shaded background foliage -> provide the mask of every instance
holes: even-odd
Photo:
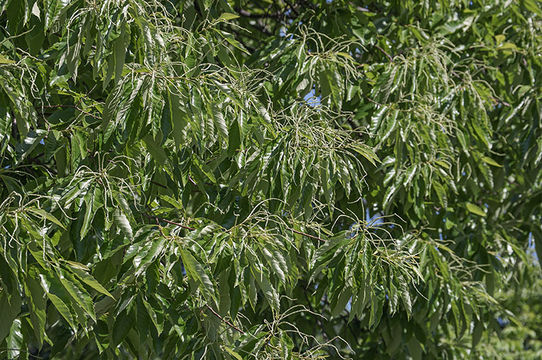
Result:
[[[535,0],[511,1],[317,1],[1,0],[0,5],[0,305],[0,352],[6,358],[257,358],[463,358],[508,357],[537,358],[541,357],[540,270],[536,254],[542,252],[541,203],[541,8]]]

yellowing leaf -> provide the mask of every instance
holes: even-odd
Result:
[[[239,360],[242,360],[242,358],[239,354],[228,347],[226,346],[224,346],[224,350],[226,350],[226,352],[227,352],[235,358]]]
[[[507,42],[496,48],[499,50],[506,50],[510,51],[513,50],[518,50],[517,46],[515,44],[508,42]]]
[[[66,230],[65,226],[59,221],[56,217],[42,209],[37,208],[33,207],[27,208],[27,212],[28,211],[48,220],[52,222],[62,228],[62,229]]]
[[[478,206],[471,203],[466,203],[467,210],[474,214],[484,217],[486,216],[485,212],[479,207]]]
[[[0,55],[0,64],[12,64],[16,62],[14,61],[10,59],[9,59],[2,55]]]
[[[226,13],[221,14],[221,17],[220,15],[219,20],[229,21],[234,19],[239,18],[239,15],[231,13],[226,12]]]
[[[349,60],[354,60],[350,54],[343,52],[337,52],[337,55],[339,55]]]
[[[496,35],[495,38],[496,43],[499,44],[503,43],[506,38],[504,34],[503,36],[502,34],[500,35]]]
[[[483,158],[482,156],[482,160],[488,164],[497,167],[502,167],[502,165],[498,164],[496,161],[489,157],[484,156]]]

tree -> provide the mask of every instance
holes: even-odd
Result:
[[[541,356],[542,325],[529,305],[540,307],[540,270],[537,260],[542,252],[541,9],[535,0],[348,1],[131,0],[1,0],[0,13],[0,357],[67,359],[197,359],[436,358]]]

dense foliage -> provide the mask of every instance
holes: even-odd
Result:
[[[109,359],[185,359],[448,358],[542,358],[541,277],[536,254],[542,254],[542,89],[542,10],[537,0],[391,0],[387,1],[261,0],[0,0],[0,358]]]

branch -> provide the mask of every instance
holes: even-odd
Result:
[[[239,15],[250,18],[257,19],[267,18],[280,19],[285,15],[283,11],[278,11],[273,13],[269,13],[259,14],[251,13],[245,10],[237,8],[236,10]]]
[[[294,6],[290,1],[286,0],[285,1],[286,3],[294,14],[297,16],[299,16],[299,14],[297,10],[296,10]]]

